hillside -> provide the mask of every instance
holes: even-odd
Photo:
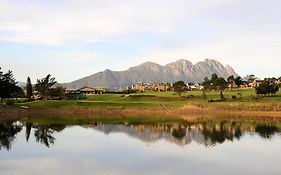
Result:
[[[72,82],[63,84],[62,85],[67,88],[78,88],[86,86],[93,87],[103,87],[114,90],[122,88],[130,87],[134,84],[141,82],[149,83],[168,82],[172,83],[176,81],[181,80],[188,82],[198,83],[202,82],[205,77],[210,77],[214,73],[225,78],[231,75],[238,76],[230,65],[224,66],[216,60],[209,59],[193,64],[187,60],[181,59],[163,66],[155,63],[149,62],[144,63],[135,67],[132,67],[125,71],[112,71],[108,69]]]

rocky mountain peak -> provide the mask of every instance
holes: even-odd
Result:
[[[224,67],[221,63],[215,60],[211,59],[206,59],[193,65],[189,60],[181,59],[163,66],[156,63],[150,62],[146,62],[137,66],[132,67],[125,71],[116,71],[106,70],[90,76],[68,83],[63,84],[64,87],[71,88],[78,88],[82,86],[97,87],[102,87],[107,88],[113,90],[129,87],[137,83],[141,82],[146,83],[150,83],[173,82],[181,80],[186,82],[201,83],[207,75],[208,78],[214,73],[225,78],[231,75],[237,75],[231,66]]]

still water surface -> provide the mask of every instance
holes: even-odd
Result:
[[[171,174],[184,175],[188,174],[205,175],[231,175],[244,174],[246,175],[257,174],[281,175],[281,138],[279,126],[274,124],[269,124],[226,122],[214,122],[150,124],[108,124],[98,123],[79,125],[47,124],[31,123],[23,121],[11,121],[0,123],[0,175],[57,175],[64,174],[68,175],[87,174],[116,175],[133,175],[143,174],[160,175]]]

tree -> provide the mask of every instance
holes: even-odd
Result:
[[[212,84],[214,81],[215,83],[218,78],[218,75],[214,73],[213,75],[212,73],[211,80]]]
[[[220,90],[220,94],[221,100],[225,100],[224,99],[223,91],[227,88],[227,84],[226,80],[222,77],[221,77],[219,78],[218,78],[215,84],[217,85],[219,90]]]
[[[276,94],[279,90],[279,88],[278,84],[273,81],[269,78],[266,78],[259,86],[255,88],[256,90],[257,95],[271,95],[271,96]]]
[[[251,82],[253,82],[257,79],[255,75],[251,74],[249,77],[248,81]]]
[[[59,86],[50,90],[50,94],[51,98],[56,98],[61,99],[65,98],[65,89],[63,87]]]
[[[238,89],[239,92],[240,86],[241,86],[243,82],[241,77],[239,76],[237,77],[236,77],[234,81]]]
[[[4,98],[13,98],[17,97],[23,93],[22,89],[16,85],[17,83],[13,76],[12,70],[11,72],[9,69],[7,73],[3,73],[0,67],[0,93],[1,103],[2,103]]]
[[[39,92],[43,99],[45,99],[49,97],[50,97],[50,91],[53,85],[57,83],[58,82],[56,82],[54,77],[50,77],[52,76],[49,74],[44,78],[40,79],[37,80],[37,84],[35,85],[35,89]]]
[[[235,79],[233,75],[231,77],[230,75],[227,79],[228,86],[230,86],[231,91],[232,91],[235,84]]]
[[[205,77],[204,80],[203,84],[202,82],[204,88],[203,89],[204,97],[205,99],[205,94],[207,90],[209,94],[209,99],[210,97],[210,92],[212,88],[212,85],[211,80],[208,79],[208,77]]]
[[[14,90],[12,93],[11,97],[14,98],[18,98],[16,97],[23,98],[24,98],[25,94],[24,96],[24,92],[22,88],[18,86],[16,86],[15,85]]]
[[[211,81],[211,86],[213,90],[220,90],[221,101],[222,100],[224,99],[223,92],[227,87],[227,83],[225,79],[222,77],[218,77],[217,74],[212,74]]]
[[[32,96],[32,91],[33,93],[31,81],[30,77],[27,78],[26,89],[26,95],[29,100],[31,100]]]
[[[179,100],[180,98],[182,93],[188,90],[187,85],[182,81],[178,81],[174,83],[173,82],[173,86],[174,92],[177,92],[179,96]]]

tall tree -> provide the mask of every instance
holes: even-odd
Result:
[[[50,91],[50,95],[52,98],[56,98],[61,99],[65,98],[65,89],[63,87],[59,86],[55,88],[52,88]]]
[[[44,78],[40,79],[37,80],[37,84],[35,85],[35,89],[39,92],[43,99],[45,99],[49,97],[50,97],[50,91],[53,85],[57,83],[58,82],[56,82],[54,77],[50,77],[52,76],[49,74]]]
[[[219,90],[220,92],[220,96],[223,101],[224,99],[223,91],[227,88],[227,84],[226,80],[222,77],[218,77],[217,74],[213,74],[211,78],[212,89],[215,90]]]
[[[221,100],[225,100],[224,99],[223,91],[227,88],[227,84],[226,80],[222,77],[221,77],[219,78],[218,78],[216,83],[218,87],[219,91],[220,89],[220,94]]]
[[[12,71],[8,70],[8,72],[7,73],[3,73],[0,67],[0,93],[1,103],[2,103],[4,98],[13,98],[18,96],[22,91],[22,89],[16,85],[17,83],[13,75]]]
[[[242,86],[243,81],[241,77],[239,76],[237,77],[236,77],[234,81],[235,81],[235,85],[237,86],[238,90],[239,91],[241,84]]]
[[[232,91],[235,84],[235,79],[233,75],[231,77],[230,75],[227,79],[228,86],[230,87],[231,91]]]
[[[208,77],[205,77],[204,80],[203,84],[202,82],[204,88],[203,89],[203,93],[206,94],[206,91],[208,91],[209,97],[210,100],[210,92],[212,88],[212,86],[211,79],[210,81]],[[205,95],[203,96],[205,97]]]
[[[173,88],[176,93],[178,93],[179,97],[179,100],[183,92],[187,91],[188,89],[186,84],[182,81],[178,81],[174,83],[173,84]]]
[[[32,89],[32,85],[30,77],[27,78],[26,89],[26,95],[29,100],[32,98],[32,94],[33,90]]]

